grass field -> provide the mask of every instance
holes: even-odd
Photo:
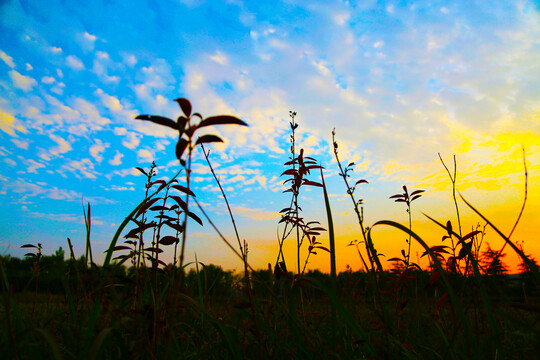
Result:
[[[405,204],[410,220],[406,225],[386,220],[364,224],[362,201],[354,193],[366,180],[350,181],[349,174],[355,164],[342,165],[334,137],[334,153],[363,238],[350,244],[365,270],[361,272],[345,271],[337,275],[332,214],[322,167],[313,159],[295,148],[296,114],[291,112],[291,156],[282,175],[291,197],[290,203],[281,212],[282,229],[278,253],[265,270],[251,269],[248,258],[248,243],[237,238],[231,242],[218,233],[243,264],[243,272],[234,274],[215,265],[184,262],[189,221],[214,226],[191,190],[191,159],[195,147],[210,143],[222,141],[215,135],[195,136],[200,128],[225,125],[244,126],[245,122],[232,116],[201,117],[186,99],[176,99],[183,113],[177,121],[159,116],[142,115],[136,118],[172,128],[179,133],[176,155],[182,169],[169,181],[154,179],[154,169],[137,168],[148,178],[144,199],[126,218],[112,239],[103,264],[94,264],[90,237],[91,207],[86,208],[85,218],[87,237],[85,254],[74,254],[69,238],[67,260],[62,248],[53,256],[42,256],[42,244],[24,244],[29,251],[25,259],[1,257],[2,293],[0,312],[0,347],[4,358],[23,359],[311,359],[536,359],[540,351],[540,275],[535,261],[501,231],[463,198],[463,204],[476,212],[482,221],[505,241],[505,249],[492,250],[483,243],[484,227],[465,234],[462,230],[455,187],[456,168],[452,171],[442,162],[453,185],[458,224],[438,223],[446,240],[444,244],[429,246],[412,228],[411,207],[424,191],[404,188],[391,199]],[[408,237],[400,256],[392,259],[393,268],[387,271],[371,239],[371,229],[385,226],[402,230]],[[303,218],[299,201],[302,189],[308,185],[323,188],[327,219],[326,226]],[[307,259],[321,251],[330,253],[330,274],[306,270]],[[514,251],[522,258],[521,275],[510,276],[505,273],[502,251]],[[430,268],[422,269],[410,258],[412,242],[420,243],[430,261]],[[284,253],[284,242],[296,243],[296,264],[286,264]],[[329,245],[325,246],[317,239],[323,231],[329,235]],[[165,264],[162,253],[173,253],[173,263]],[[524,207],[527,199],[527,171],[525,166],[525,186]],[[320,181],[313,180],[320,173]]]

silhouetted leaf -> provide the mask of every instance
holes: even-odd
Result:
[[[140,167],[134,167],[137,169],[142,173],[147,176],[148,176],[148,175],[145,170]]]
[[[182,138],[180,138],[176,146],[176,155],[177,159],[181,161],[182,160],[182,156],[188,145],[188,141],[186,139]]]
[[[411,197],[417,194],[419,194],[423,192],[425,192],[425,190],[415,190],[417,191],[413,191],[410,195]]]
[[[114,247],[114,251],[125,250],[132,250],[132,248],[127,246],[121,245]]]
[[[162,198],[154,198],[148,201],[142,206],[141,207],[137,213],[135,217],[137,217],[141,214],[143,213],[156,202]]]
[[[355,186],[359,184],[364,183],[368,184],[368,181],[363,179],[362,180],[358,180],[355,184]]]
[[[165,224],[166,225],[175,230],[179,232],[179,233],[183,232],[183,226],[177,223],[169,222],[171,221],[166,221]]]
[[[469,233],[463,237],[462,241],[464,241],[478,234],[483,233],[480,231],[473,231]]]
[[[35,248],[37,249],[38,247],[32,244],[25,244],[20,247],[21,248]]]
[[[169,208],[165,206],[154,206],[149,209],[149,210],[154,211],[162,211],[169,210]]]
[[[181,207],[183,211],[187,211],[187,205],[183,199],[178,196],[169,196]],[[178,186],[180,186],[179,184]]]
[[[245,122],[241,120],[234,116],[226,115],[217,115],[219,116],[214,116],[208,117],[200,122],[198,125],[199,128],[207,126],[218,125],[233,124],[245,126],[248,126]]]
[[[176,237],[172,236],[163,236],[159,241],[160,244],[165,245],[170,245],[175,243],[179,241],[180,240]]]
[[[184,186],[180,185],[173,185],[172,187],[191,196],[195,197],[195,195],[191,190]]]
[[[319,183],[313,181],[305,180],[303,183],[303,185],[306,185],[319,187],[323,187],[323,185]]]
[[[418,194],[420,195],[416,195],[412,197],[410,201],[412,202],[413,201],[418,198],[422,196],[423,195]]]
[[[203,226],[203,222],[202,221],[198,216],[191,212],[188,212],[188,216],[190,217],[202,226]]]
[[[208,134],[210,135],[203,135],[198,138],[195,144],[195,145],[207,143],[216,142],[223,142],[223,140],[218,136]]]
[[[189,100],[185,98],[178,98],[174,100],[179,104],[179,105],[186,117],[190,117],[192,109],[192,106]]]
[[[161,253],[163,252],[163,250],[159,248],[152,247],[148,247],[148,248],[143,249],[148,252]]]
[[[178,130],[178,126],[176,122],[175,123],[172,119],[160,116],[148,115],[140,115],[135,117],[135,119],[140,120],[150,121],[160,125],[163,125],[171,128],[175,130]]]

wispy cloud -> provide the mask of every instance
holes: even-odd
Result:
[[[21,74],[15,70],[11,70],[8,74],[12,81],[14,87],[22,90],[25,92],[29,92],[33,87],[37,85],[37,81],[31,77],[27,76]]]
[[[66,62],[67,66],[71,68],[73,70],[77,71],[85,69],[85,67],[81,59],[74,55],[70,55],[66,57]]]
[[[16,67],[12,57],[6,54],[4,51],[0,50],[0,59],[8,66],[13,69]]]

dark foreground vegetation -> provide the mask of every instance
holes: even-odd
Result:
[[[195,135],[201,128],[225,125],[246,126],[243,121],[232,116],[203,117],[192,111],[189,100],[176,99],[183,113],[176,121],[158,116],[140,115],[137,119],[166,126],[179,133],[176,155],[182,169],[171,179],[155,179],[154,165],[149,169],[138,168],[148,179],[141,203],[126,218],[111,241],[102,266],[94,263],[90,238],[91,209],[89,204],[84,215],[87,233],[85,254],[73,254],[71,240],[53,256],[42,255],[42,244],[25,244],[28,253],[25,259],[0,256],[0,270],[2,291],[0,307],[0,357],[8,359],[462,359],[536,359],[540,353],[540,277],[536,261],[524,253],[523,244],[511,240],[512,232],[507,236],[464,199],[463,203],[477,213],[484,226],[463,233],[456,196],[456,165],[451,172],[440,158],[452,183],[457,223],[433,221],[441,227],[441,244],[429,246],[412,229],[411,206],[424,192],[406,188],[390,198],[404,204],[409,218],[407,226],[386,219],[370,225],[365,224],[363,202],[355,196],[366,179],[349,183],[354,163],[342,167],[335,139],[333,145],[339,171],[357,217],[360,239],[350,244],[363,268],[360,272],[345,271],[337,275],[332,215],[322,168],[316,160],[295,149],[296,113],[291,112],[291,155],[283,175],[292,199],[281,212],[279,251],[266,270],[253,270],[249,264],[248,244],[237,235],[235,243],[224,238],[200,205],[190,186],[192,153],[200,147],[214,173],[204,144],[221,141],[217,135]],[[212,227],[243,264],[243,272],[236,274],[211,264],[183,262],[190,220]],[[378,254],[370,230],[381,225],[401,229],[407,238],[399,257],[387,259]],[[327,215],[326,226],[303,218],[299,202],[301,190],[305,185],[322,188]],[[330,275],[305,269],[309,258],[322,251],[330,253]],[[519,275],[508,275],[504,261],[505,251],[515,251],[522,260]],[[410,257],[412,241],[419,243],[430,262],[429,269],[421,269]],[[503,249],[492,249],[484,240],[487,228],[505,241]],[[296,243],[295,264],[286,264],[282,246],[285,241]],[[173,263],[165,264],[162,254],[166,251],[173,254]],[[318,238],[322,232],[327,232],[329,243],[324,245]],[[527,171],[525,165],[525,186],[524,207],[527,199]],[[227,195],[222,192],[227,207]]]

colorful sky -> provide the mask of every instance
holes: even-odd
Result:
[[[432,245],[440,244],[444,232],[421,213],[426,213],[440,221],[457,223],[450,181],[438,157],[438,151],[450,167],[455,153],[458,167],[457,189],[507,235],[516,221],[524,196],[523,145],[526,153],[529,179],[527,206],[512,239],[523,243],[526,252],[540,259],[540,241],[537,228],[540,223],[539,171],[540,147],[540,7],[538,2],[518,1],[286,1],[89,1],[85,2],[5,0],[0,7],[0,253],[23,256],[22,244],[42,242],[45,254],[52,254],[71,237],[77,257],[84,254],[85,231],[82,204],[92,204],[92,246],[99,263],[118,225],[144,197],[144,178],[134,167],[148,168],[153,160],[159,167],[158,177],[169,178],[180,168],[174,154],[175,131],[133,120],[137,114],[155,114],[175,118],[181,113],[173,99],[186,96],[201,115],[233,114],[249,124],[249,128],[225,127],[215,130],[226,142],[212,147],[212,161],[232,205],[241,238],[248,242],[250,264],[259,269],[276,260],[279,213],[291,201],[280,177],[289,156],[289,109],[298,112],[297,145],[324,166],[336,229],[338,270],[362,268],[355,250],[345,245],[361,236],[332,152],[332,134],[334,127],[342,161],[357,163],[351,180],[368,179],[355,193],[364,200],[366,225],[385,219],[408,224],[405,206],[388,198],[402,191],[402,185],[427,191],[412,205],[413,229]],[[241,269],[241,264],[205,221],[204,227],[190,222],[186,252],[188,261],[219,264],[228,269]],[[222,232],[234,243],[234,233],[223,201],[200,151],[195,154],[193,191]],[[305,219],[327,226],[322,190],[302,187],[300,202]],[[399,255],[407,235],[381,226],[373,230],[375,245],[387,258]],[[463,232],[484,223],[460,201]],[[329,269],[329,256],[323,252],[310,258],[309,268]],[[498,250],[504,242],[488,227],[484,241]],[[294,270],[294,240],[289,240],[285,250]],[[506,261],[514,271],[517,258],[509,251]],[[313,172],[311,179],[320,182],[320,176]],[[420,248],[413,245],[413,260]],[[328,246],[326,234],[319,239]],[[308,248],[301,249],[303,262]]]

